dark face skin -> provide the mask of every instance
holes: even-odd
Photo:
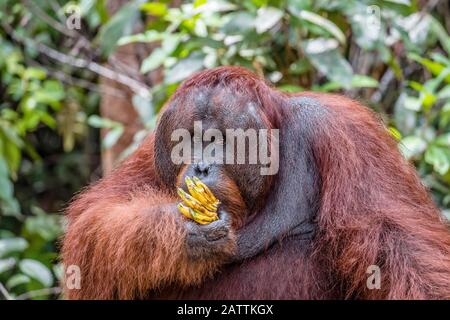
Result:
[[[249,164],[247,151],[244,164],[225,164],[225,158],[226,150],[225,146],[231,142],[226,140],[226,129],[256,129],[268,129],[261,117],[258,102],[243,94],[232,93],[226,88],[217,87],[209,90],[195,89],[190,91],[182,100],[175,98],[161,116],[156,135],[156,153],[164,157],[157,156],[157,167],[161,177],[167,185],[178,186],[187,189],[184,181],[185,177],[197,176],[205,183],[222,203],[222,209],[226,210],[232,217],[233,225],[240,225],[244,218],[263,204],[265,195],[271,183],[271,177],[260,174],[261,164]],[[191,138],[194,139],[194,121],[201,121],[203,133],[208,129],[217,129],[222,133],[223,139],[217,139],[213,141],[219,147],[223,149],[223,163],[214,163],[205,159],[198,159],[192,151],[192,164],[174,165],[170,158],[171,149],[180,141],[170,141],[173,130],[181,128],[187,129],[191,134]],[[203,149],[212,142],[210,141],[203,141]]]

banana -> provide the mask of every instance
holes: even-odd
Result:
[[[195,177],[190,178],[186,176],[185,181],[190,194],[189,194],[182,189],[178,187],[177,192],[183,202],[178,204],[177,208],[185,217],[194,221],[200,224],[208,224],[219,219],[217,213],[218,205],[220,204],[219,200],[215,197],[211,191],[199,178]]]
[[[217,215],[216,215],[212,217],[208,217],[204,215],[200,214],[197,213],[195,220],[195,221],[203,224],[207,224],[212,222],[218,220],[218,219]]]
[[[201,203],[204,207],[210,211],[216,211],[218,207],[219,206],[215,203],[211,203],[211,202],[206,196],[202,189],[197,187],[193,181],[189,177],[185,177],[185,181],[188,189],[191,195]]]
[[[186,217],[198,223],[203,224],[208,224],[214,221],[218,220],[218,219],[217,215],[216,215],[212,217],[206,216],[195,210],[189,207],[188,207],[181,203],[179,203],[177,207],[180,212]]]
[[[183,189],[179,188],[177,190],[178,194],[183,201],[187,205],[191,208],[198,211],[202,214],[209,217],[213,217],[215,214],[214,210],[210,211],[209,211],[196,199],[192,196],[186,193]]]
[[[187,207],[181,203],[180,202],[177,206],[178,210],[187,218],[192,219],[194,219],[194,215],[192,209],[188,207]]]
[[[220,203],[219,201],[214,195],[211,191],[198,177],[194,176],[193,177],[192,179],[196,186],[202,191],[203,191],[206,196],[211,203],[216,205],[216,206]]]

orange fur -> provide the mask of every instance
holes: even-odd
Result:
[[[317,134],[313,146],[322,178],[322,196],[319,216],[320,236],[315,240],[316,248],[316,255],[326,259],[341,284],[346,287],[344,298],[396,299],[428,299],[441,298],[450,299],[450,234],[444,221],[421,182],[413,166],[406,161],[399,152],[396,142],[373,112],[354,101],[338,95],[322,95],[310,93],[305,93],[301,95],[318,98],[335,116],[317,127]],[[380,290],[368,290],[365,284],[367,277],[366,270],[369,265],[377,265],[381,267],[382,285]]]
[[[184,248],[186,234],[180,215],[172,208],[176,198],[175,191],[163,186],[155,173],[154,136],[150,136],[137,151],[114,172],[78,196],[66,211],[69,223],[62,250],[62,258],[65,265],[75,264],[80,266],[82,273],[82,290],[65,290],[65,297],[69,299],[174,297],[193,298],[344,298],[371,299],[450,299],[450,233],[413,167],[403,159],[394,140],[373,112],[354,101],[341,96],[310,93],[298,94],[321,101],[320,111],[327,114],[312,125],[310,146],[320,179],[320,204],[316,219],[317,233],[310,243],[301,242],[285,237],[278,243],[254,258],[229,266],[219,257],[210,261],[188,261]],[[282,124],[284,112],[277,103],[292,96],[280,93],[242,68],[222,67],[200,73],[181,85],[179,96],[187,93],[190,89],[214,82],[225,84],[231,90],[249,91],[260,102],[265,121],[275,128]],[[381,267],[382,284],[380,290],[369,290],[366,285],[367,269],[371,264]],[[239,190],[230,190],[229,197],[239,204]]]
[[[174,195],[154,187],[149,187],[139,183],[154,179],[151,149],[147,149],[147,157],[143,158],[142,150],[138,152],[120,168],[80,195],[69,207],[67,211],[69,223],[63,244],[61,255],[65,266],[76,265],[81,269],[81,289],[70,289],[64,286],[64,297],[68,299],[127,299],[144,298],[150,290],[158,290],[167,285],[185,286],[195,284],[211,276],[224,262],[219,258],[212,260],[189,260],[185,252],[185,243],[186,231],[183,225],[183,219],[176,209],[176,204],[179,200]],[[145,144],[152,144],[152,136]],[[143,174],[150,174],[144,181]]]

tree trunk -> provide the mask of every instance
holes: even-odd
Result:
[[[137,131],[143,128],[138,115],[132,103],[133,92],[128,87],[110,79],[100,78],[100,86],[109,88],[106,90],[102,90],[100,106],[100,112],[101,116],[123,124],[124,128],[124,132],[121,137],[115,145],[108,149],[102,150],[102,170],[104,175],[110,172],[116,164],[118,159],[124,150],[132,143],[134,135]],[[118,47],[114,53],[109,57],[106,66],[124,73],[151,86],[161,81],[162,75],[160,70],[156,70],[145,77],[139,73],[140,65],[142,61],[150,54],[155,45],[149,45],[136,43]],[[108,12],[111,16],[119,10],[121,6],[128,2],[125,0],[110,0],[107,4],[107,8]],[[139,32],[143,30],[143,23],[137,23],[134,31]],[[102,140],[109,129],[103,129],[101,133]]]

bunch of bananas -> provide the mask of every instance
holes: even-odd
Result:
[[[198,178],[194,176],[192,179],[186,176],[185,181],[190,194],[189,194],[179,187],[177,190],[178,194],[183,201],[184,202],[178,204],[178,210],[186,217],[200,224],[208,224],[219,219],[217,214],[217,210],[220,203],[208,187]]]

